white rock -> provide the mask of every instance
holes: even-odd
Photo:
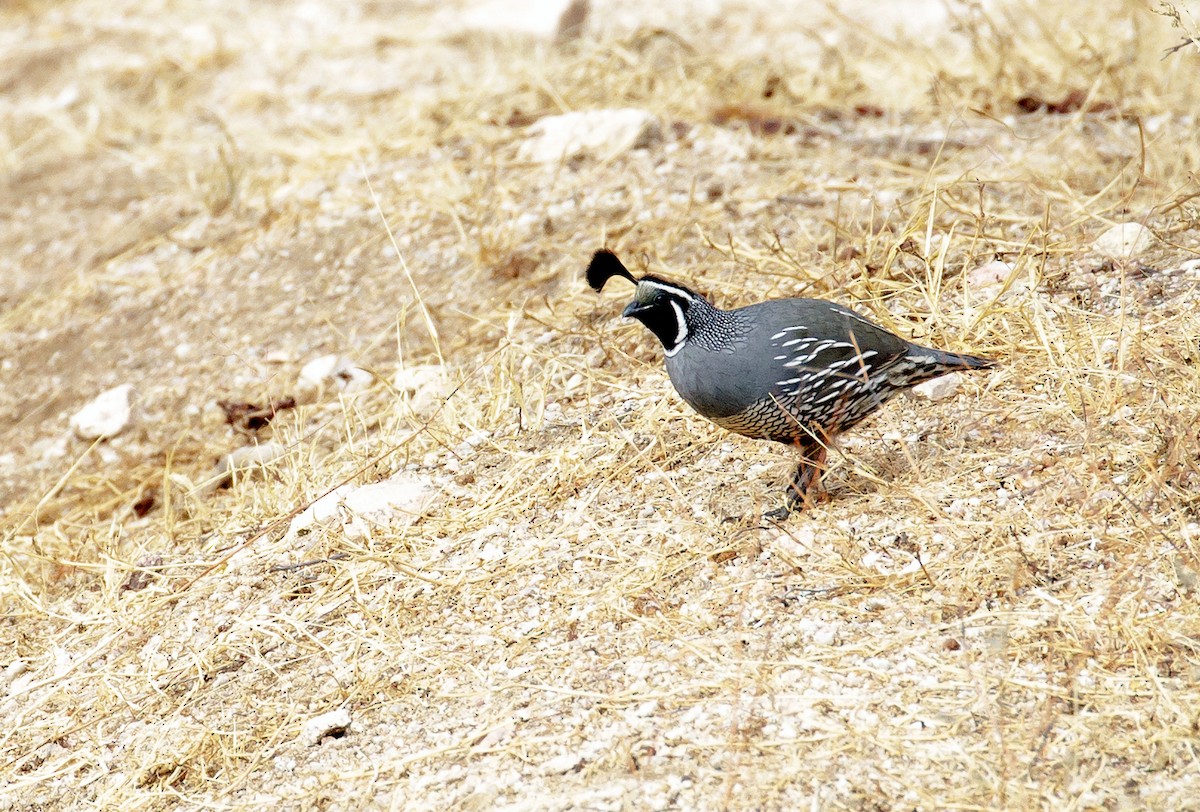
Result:
[[[688,135],[696,154],[710,166],[731,166],[748,159],[752,151],[750,145],[754,138],[745,129],[734,129],[707,124],[700,124]]]
[[[350,510],[360,515],[392,515],[398,513],[419,514],[430,498],[433,488],[428,480],[408,474],[398,474],[388,479],[359,487],[345,497],[343,504]]]
[[[197,497],[209,494],[229,483],[235,474],[241,475],[266,466],[282,457],[286,452],[286,447],[277,442],[268,442],[255,445],[243,446],[221,457],[208,478],[191,488],[190,493]]]
[[[1115,225],[1098,236],[1093,244],[1093,249],[1102,255],[1113,258],[1126,258],[1142,253],[1151,247],[1154,241],[1154,236],[1146,227],[1139,223],[1132,222]]]
[[[70,418],[70,425],[75,434],[83,440],[92,440],[116,436],[127,428],[131,420],[133,387],[129,384],[124,384],[101,393]]]
[[[661,126],[656,117],[644,110],[628,108],[568,112],[561,115],[545,117],[532,124],[527,132],[528,139],[519,146],[518,157],[523,160],[545,163],[553,163],[569,159],[584,152],[605,161],[631,149],[647,147],[663,138]]]
[[[984,288],[1002,285],[1007,281],[1014,269],[1011,264],[995,259],[972,270],[968,275],[968,282],[972,288]]]
[[[568,7],[568,0],[476,0],[454,14],[457,23],[467,30],[473,29],[493,33],[521,34],[547,38],[551,37],[560,26],[559,22]]]
[[[393,384],[414,413],[423,414],[433,410],[453,391],[454,385],[445,366],[434,364],[426,364],[403,367],[397,370],[393,378]]]
[[[398,368],[393,378],[393,384],[400,393],[410,395],[418,391],[424,386],[444,380],[447,376],[445,367],[437,364],[420,364]]]
[[[44,462],[49,462],[63,458],[69,453],[73,433],[69,430],[54,437],[48,437],[35,441],[30,448],[34,456]]]
[[[871,550],[864,554],[860,562],[862,567],[884,574],[910,574],[921,570],[921,561],[911,557],[892,554],[886,551],[878,550]]]
[[[476,747],[478,751],[484,751],[497,746],[512,736],[514,732],[514,726],[512,722],[505,722],[492,729],[477,743]]]
[[[961,376],[954,372],[924,382],[912,388],[912,392],[918,397],[934,401],[945,400],[953,397],[957,392],[961,382]]]
[[[22,660],[12,660],[0,674],[0,685],[6,685],[12,682],[24,674],[28,671],[28,667]]]
[[[505,553],[503,549],[494,543],[489,541],[484,544],[479,553],[480,559],[487,562],[493,562],[501,560],[505,557]]]
[[[787,561],[794,561],[807,558],[812,552],[816,539],[814,530],[809,525],[800,525],[777,536],[772,547]]]
[[[319,744],[322,739],[331,735],[342,735],[349,731],[352,721],[349,711],[343,708],[310,719],[303,724],[300,739],[303,744]]]
[[[29,691],[37,682],[37,673],[32,671],[27,671],[12,679],[8,686],[7,693],[7,697],[17,697]]]
[[[564,386],[564,394],[569,395],[584,385],[585,379],[583,375],[579,373],[574,373],[567,381]]]
[[[559,775],[574,771],[582,765],[582,758],[578,754],[570,753],[566,753],[559,756],[553,757],[542,764],[542,772],[546,775]]]
[[[263,467],[280,458],[286,453],[286,449],[282,444],[274,442],[268,442],[255,445],[243,446],[221,457],[216,466],[215,475],[228,477],[237,471],[244,471]]]
[[[317,500],[292,520],[287,536],[292,541],[311,532],[314,526],[340,523],[345,534],[352,539],[366,536],[373,525],[385,522],[393,526],[400,522],[408,525],[428,507],[435,492],[431,480],[405,473],[400,473],[388,479],[362,486],[343,485]]]
[[[75,660],[67,650],[61,647],[56,646],[52,648],[53,662],[53,667],[52,672],[54,677],[60,677],[70,672],[75,666]]]
[[[326,355],[312,360],[305,364],[298,375],[298,389],[308,396],[326,389],[348,393],[366,388],[373,381],[373,376],[365,370],[357,366],[347,358],[337,355]]]
[[[812,637],[814,643],[823,646],[831,646],[835,644],[837,640],[837,628],[833,626],[823,625],[814,630]]]

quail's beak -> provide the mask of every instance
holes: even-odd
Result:
[[[629,303],[622,312],[622,316],[626,318],[637,317],[642,312],[647,309],[645,305],[635,300]]]

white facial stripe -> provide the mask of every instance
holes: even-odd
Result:
[[[639,287],[645,285],[668,293],[690,301],[694,301],[694,296],[687,290],[665,283],[653,280],[643,279],[638,283]]]
[[[671,301],[670,304],[676,314],[677,322],[677,333],[672,350],[666,354],[669,356],[674,355],[681,348],[686,341],[689,335],[687,324],[681,306],[675,301]]]

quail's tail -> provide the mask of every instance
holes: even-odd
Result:
[[[971,355],[921,349],[918,353],[910,353],[910,357],[914,355],[934,355],[936,365],[945,368],[947,372],[955,370],[980,370],[991,369],[997,366],[997,362],[991,359]]]
[[[955,371],[972,370],[984,370],[993,368],[998,364],[990,359],[964,354],[952,353],[914,345],[906,356],[898,363],[888,370],[888,379],[898,387],[912,386]]]

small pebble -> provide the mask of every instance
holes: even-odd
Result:
[[[957,392],[961,382],[961,376],[957,373],[951,373],[926,381],[913,387],[912,391],[918,397],[934,401],[946,400],[953,397]]]
[[[1101,255],[1115,259],[1132,257],[1142,253],[1151,247],[1155,239],[1153,234],[1143,224],[1130,222],[1113,226],[1098,236],[1093,243],[1093,249]]]
[[[582,763],[582,758],[577,754],[567,753],[550,759],[543,763],[542,768],[543,775],[559,775],[574,771],[580,767]]]
[[[342,708],[313,718],[304,723],[300,738],[303,743],[311,745],[318,744],[327,737],[340,737],[349,732],[352,720],[348,710]]]
[[[640,109],[625,108],[577,111],[542,118],[529,127],[527,140],[519,146],[518,155],[520,160],[542,163],[557,163],[586,153],[602,160],[607,160],[632,149],[644,148],[662,140],[662,130],[658,119],[648,112]]]
[[[335,355],[327,355],[308,361],[300,371],[297,383],[298,390],[305,396],[312,397],[327,389],[340,392],[354,392],[365,388],[374,380],[372,375],[343,356]]]
[[[76,436],[84,440],[93,440],[112,437],[118,435],[128,427],[131,421],[133,388],[129,383],[108,390],[97,396],[71,417],[70,425]]]
[[[210,477],[196,489],[200,494],[209,493],[229,483],[236,472],[247,472],[251,470],[264,467],[284,456],[286,449],[281,443],[267,442],[262,444],[243,446],[221,457],[218,461]]]

